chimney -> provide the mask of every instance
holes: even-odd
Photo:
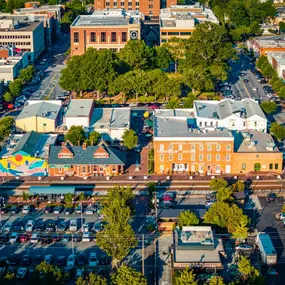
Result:
[[[87,149],[87,144],[85,143],[82,144],[82,149],[85,150]]]

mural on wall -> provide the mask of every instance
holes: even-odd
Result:
[[[12,156],[8,158],[6,158],[0,159],[0,176],[46,176],[47,174],[47,161],[44,161],[46,160],[40,158],[32,157],[28,154],[24,152],[17,152]]]

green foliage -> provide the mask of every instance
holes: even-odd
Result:
[[[145,276],[142,273],[138,272],[130,267],[127,266],[123,264],[113,276],[112,274],[111,284],[114,285],[124,285],[128,284],[143,285],[147,285],[147,281]]]
[[[18,78],[22,80],[23,82],[27,82],[31,80],[35,72],[35,69],[33,65],[30,65],[20,71],[20,74]]]
[[[231,186],[231,187],[234,193],[235,192],[243,191],[245,190],[245,186],[244,182],[239,180],[240,181],[238,181]]]
[[[279,27],[280,33],[284,33],[285,31],[285,22],[281,22],[283,21],[279,22]]]
[[[71,127],[65,135],[64,139],[66,140],[64,141],[69,141],[74,145],[81,145],[85,138],[85,134],[83,128],[84,127],[78,126],[71,126]]]
[[[232,188],[226,187],[222,187],[217,190],[217,194],[216,195],[217,201],[222,202],[232,202],[234,200],[232,195],[233,193],[233,192]]]
[[[225,285],[225,284],[222,277],[218,276],[214,276],[210,279],[209,284],[210,285]]]
[[[125,146],[129,149],[132,149],[137,145],[138,141],[138,137],[135,132],[135,131],[131,129],[129,130],[125,130],[125,131],[122,137],[124,146]]]
[[[27,201],[29,198],[29,194],[25,192],[23,192],[22,197],[24,201]]]
[[[14,81],[9,84],[9,91],[11,95],[15,98],[19,96],[23,85],[23,81],[20,79],[15,79]]]
[[[106,278],[102,277],[91,272],[86,279],[84,279],[80,276],[76,281],[75,284],[78,285],[107,285],[107,281]]]
[[[277,106],[275,102],[265,101],[261,103],[260,106],[265,113],[269,114],[273,113],[277,110]]]
[[[25,1],[23,0],[8,0],[6,4],[6,12],[9,13],[13,13],[13,10],[16,9],[23,8],[24,6]]]
[[[191,91],[185,99],[183,103],[183,108],[193,108],[194,100],[197,100],[197,98]]]
[[[150,149],[152,150],[149,150],[148,155],[148,172],[149,174],[153,174],[154,170],[154,149]]]
[[[3,96],[5,102],[13,102],[14,98],[14,97],[10,92],[6,92]]]
[[[185,268],[185,269],[177,271],[174,276],[173,284],[176,285],[198,285],[198,281],[196,280],[195,279],[195,275],[193,272],[193,270],[188,269],[190,268]]]
[[[163,69],[167,69],[168,68],[171,61],[172,60],[171,55],[168,49],[164,46],[159,46],[155,47],[155,63],[156,67]]]
[[[194,213],[190,210],[186,210],[182,212],[181,212],[178,217],[178,224],[180,227],[185,226],[187,226],[198,225],[200,221],[196,214]]]
[[[243,256],[242,255],[240,259],[238,262],[238,270],[240,273],[243,280],[247,280],[254,277],[260,276],[260,272],[253,266],[250,264],[250,260]]]
[[[101,136],[98,132],[94,131],[90,133],[88,139],[87,138],[86,143],[89,145],[93,145],[91,146],[97,145],[101,138]]]
[[[212,190],[216,191],[222,188],[226,188],[228,185],[227,181],[222,178],[213,178],[215,179],[211,179],[209,185],[211,189]]]
[[[0,142],[4,141],[6,137],[8,137],[15,122],[14,118],[10,116],[8,116],[0,119]]]
[[[64,195],[64,200],[65,204],[69,204],[72,203],[73,199],[73,197],[74,197],[72,193],[68,193]]]
[[[174,109],[179,107],[179,101],[177,97],[173,97],[175,98],[172,98],[167,102],[166,107],[168,109]]]
[[[130,40],[125,46],[118,54],[118,57],[123,61],[131,68],[135,70],[145,70],[149,69],[153,66],[154,62],[154,55],[153,50],[146,45],[144,41],[138,40]]]
[[[270,133],[274,135],[273,136],[279,141],[282,141],[285,137],[285,127],[281,125],[277,124],[279,123],[274,122],[273,124],[272,122],[270,129]]]

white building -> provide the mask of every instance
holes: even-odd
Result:
[[[272,65],[278,74],[279,77],[281,78],[285,78],[285,52],[274,52],[272,53],[268,53],[267,55],[269,63]]]
[[[73,99],[75,100],[71,100],[65,111],[65,114],[63,118],[63,122],[64,126],[68,129],[72,126],[81,126],[84,128],[89,128],[94,108],[94,100],[92,99]]]
[[[197,126],[204,129],[213,130],[217,128],[225,128],[229,130],[255,130],[265,132],[267,131],[267,119],[259,105],[255,100],[251,99],[245,99],[238,101],[227,99],[219,101],[194,101],[194,112],[196,119]]]
[[[28,53],[24,53],[21,55],[10,56],[4,59],[0,58],[0,81],[4,80],[5,83],[13,82],[18,76],[20,72],[23,68],[27,67],[28,63]]]

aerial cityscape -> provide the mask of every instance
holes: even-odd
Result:
[[[26,284],[31,285],[205,285],[285,285],[285,280],[285,0],[44,0],[38,1],[16,0],[0,0],[0,285]]]

